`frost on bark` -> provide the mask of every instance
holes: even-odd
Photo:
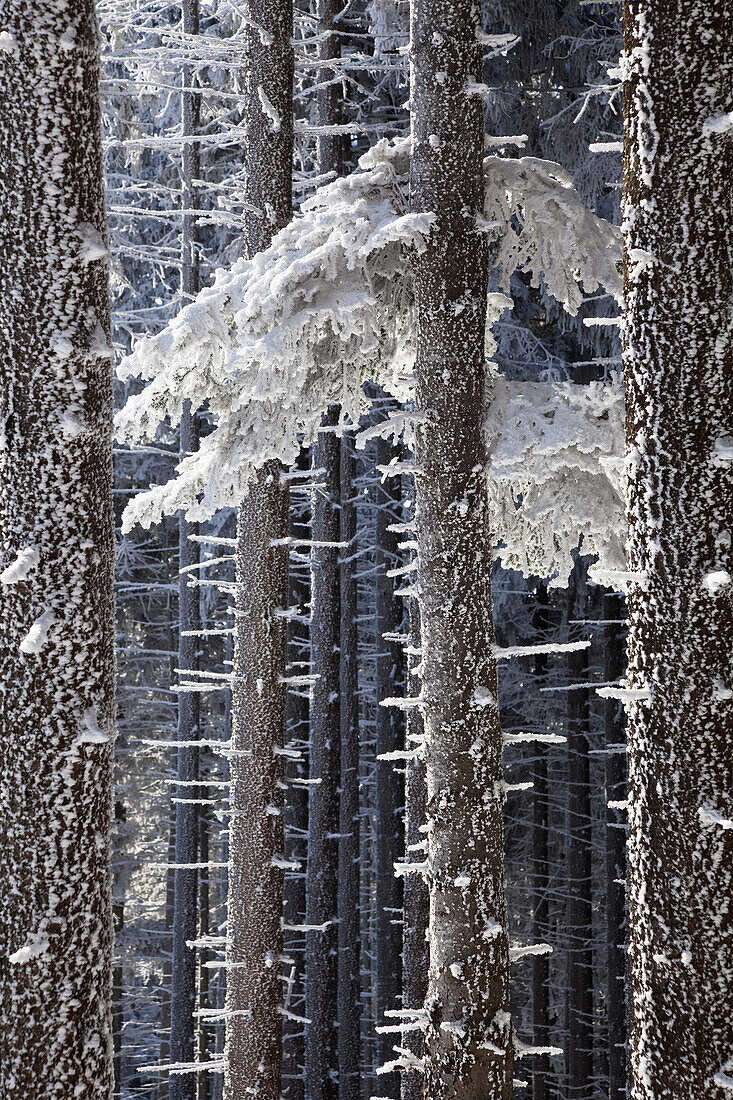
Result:
[[[483,132],[481,100],[466,90],[480,75],[481,55],[476,35],[480,12],[478,3],[462,0],[446,5],[438,0],[417,0],[412,11],[412,79],[413,155],[411,178],[413,210],[433,212],[437,219],[426,249],[414,262],[416,305],[416,383],[418,412],[416,497],[423,654],[423,682],[428,794],[428,857],[430,881],[430,972],[426,1007],[430,1020],[426,1036],[426,1094],[433,1100],[508,1100],[512,1092],[512,1052],[509,1007],[507,918],[503,875],[501,738],[487,548],[491,545],[485,483],[486,450],[482,426],[486,412],[484,342],[488,256],[484,239],[476,227],[483,200],[482,170]]]
[[[199,778],[200,696],[196,691],[178,693],[178,726],[177,777],[181,785],[176,788],[175,819],[175,864],[182,865],[174,870],[174,898],[172,946],[170,1059],[174,1063],[192,1062],[194,1058],[194,1020],[197,960],[196,950],[188,944],[197,938],[199,878],[196,867],[188,866],[198,861],[199,808],[193,800],[200,792],[194,785]],[[196,670],[200,640],[194,633],[200,629],[200,588],[188,585],[199,559],[198,544],[190,538],[199,528],[179,512],[179,632],[178,663],[181,670]],[[187,214],[183,216],[181,259],[181,296],[184,306],[200,289],[195,216]],[[184,144],[182,171],[181,204],[184,210],[195,209],[197,192],[194,182],[200,176],[200,161],[197,143]],[[183,135],[194,135],[199,128],[200,97],[192,90],[196,83],[188,65],[182,75],[181,111]],[[191,411],[189,403],[181,418],[179,433],[179,449],[182,458],[197,449],[199,444],[198,418]],[[192,1074],[170,1076],[169,1093],[171,1100],[195,1100],[198,1082]],[[198,0],[182,0],[182,28],[187,35],[199,34]]]
[[[534,943],[547,943],[550,933],[550,894],[549,811],[548,755],[544,747],[540,744],[535,747],[536,759],[533,772],[532,861],[532,885],[533,897],[532,920],[532,939]],[[548,1047],[550,1036],[550,971],[548,954],[539,953],[532,957],[532,1034],[535,1047]],[[538,641],[547,639],[552,625],[547,586],[543,583],[537,586],[533,616],[533,633]],[[531,1089],[533,1100],[550,1100],[552,1081],[549,1055],[543,1054],[534,1058]],[[534,674],[538,684],[546,684],[549,662],[547,654],[538,654],[534,661]]]
[[[280,1100],[282,1051],[281,980],[284,840],[283,819],[283,754],[286,657],[287,641],[282,613],[287,601],[287,569],[288,493],[278,463],[269,462],[257,473],[240,508],[237,522],[235,642],[233,674],[229,876],[224,1100],[243,1100],[254,1093],[261,1100]],[[245,244],[250,257],[267,246],[272,236],[289,221],[292,209],[293,89],[292,0],[250,0],[247,7],[245,179]]]
[[[112,386],[99,94],[98,31],[93,3],[84,0],[32,5],[11,0],[3,5],[0,44],[0,529],[0,816],[4,826],[0,853],[0,1094],[7,1100],[41,1096],[46,1100],[107,1100],[114,1086],[111,1005],[112,920],[109,867],[114,689],[113,534],[111,502]]]
[[[360,907],[359,736],[357,586],[354,557],[357,551],[355,487],[356,465],[353,442],[345,433],[341,440],[340,459],[340,619],[340,777],[338,867],[338,1063],[340,1100],[361,1100],[360,1057],[361,982],[360,977]]]
[[[633,695],[627,700],[630,779],[629,846],[631,969],[633,1009],[631,1053],[634,1100],[727,1100],[733,1087],[733,737],[733,556],[730,549],[733,505],[733,267],[731,260],[733,227],[733,6],[720,0],[628,0],[624,7],[624,164],[625,312],[623,329],[630,495],[628,683]]]
[[[395,864],[404,853],[404,833],[401,810],[404,805],[404,781],[390,754],[404,750],[404,712],[396,707],[377,705],[376,719],[375,812],[375,855],[376,1017],[379,1027],[390,1023],[383,1014],[398,1008],[402,984],[402,940],[400,918],[403,901],[402,879],[395,875]],[[401,486],[399,477],[389,477],[376,485],[376,630],[377,636],[376,689],[377,701],[402,695],[403,651],[399,633],[402,625],[403,609],[395,577],[389,574],[399,565],[398,535],[391,529],[400,518]],[[399,1074],[395,1071],[379,1076],[377,1092],[382,1097],[397,1098],[400,1092]],[[377,1067],[393,1059],[394,1034],[377,1032]],[[387,466],[396,456],[391,441],[379,438],[377,442],[377,467]],[[395,402],[387,400],[386,411],[391,415],[398,409]]]
[[[337,966],[338,962],[337,909],[340,749],[339,695],[340,691],[340,649],[339,551],[336,544],[340,541],[339,504],[340,480],[339,462],[340,442],[333,429],[338,420],[338,407],[333,405],[324,418],[324,426],[313,449],[314,468],[321,471],[313,495],[313,539],[311,595],[311,663],[314,680],[311,701],[310,757],[310,785],[308,847],[306,882],[306,925],[314,927],[306,932],[305,1037],[305,1095],[308,1100],[332,1100],[337,1094]]]

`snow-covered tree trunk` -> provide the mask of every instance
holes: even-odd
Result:
[[[178,693],[178,730],[177,775],[180,785],[176,787],[175,864],[174,898],[171,991],[170,1057],[173,1063],[192,1062],[194,1057],[194,1013],[196,996],[196,950],[188,944],[196,939],[198,923],[198,874],[194,865],[198,856],[199,809],[195,801],[199,793],[195,784],[199,776],[200,696],[196,691]],[[181,511],[179,515],[179,629],[178,664],[183,673],[182,679],[192,679],[186,673],[197,668],[200,639],[191,633],[200,629],[199,587],[190,587],[189,581],[198,579],[194,569],[199,559],[198,544],[189,537],[199,530]],[[184,305],[200,290],[195,219],[186,212],[183,216],[181,251],[181,298]],[[198,144],[191,142],[183,146],[181,205],[185,212],[195,208],[197,194],[194,182],[200,175]],[[199,128],[199,98],[193,91],[194,77],[186,66],[182,75],[181,113],[183,136],[194,136]],[[182,458],[197,449],[199,442],[198,420],[188,404],[181,419],[179,431],[179,450]],[[170,1076],[169,1093],[171,1100],[195,1100],[198,1082],[193,1074]],[[182,0],[182,21],[183,33],[196,36],[199,28],[198,0]]]
[[[285,607],[287,596],[288,491],[277,462],[269,462],[257,473],[239,510],[237,525],[235,639],[233,671],[228,924],[227,928],[226,1061],[224,1092],[226,1100],[243,1100],[254,1093],[262,1100],[280,1100],[282,1051],[281,980],[284,840],[283,817],[283,755],[286,655]],[[274,233],[289,221],[292,208],[293,92],[292,0],[250,0],[248,5],[245,107],[246,128],[245,149],[246,250],[249,257],[266,247]]]
[[[567,1000],[568,1039],[565,1054],[567,1081],[566,1087],[567,1097],[573,1100],[589,1100],[595,1090],[593,1078],[593,975],[592,918],[590,765],[588,735],[590,719],[590,690],[584,687],[568,692],[567,711],[567,856],[566,929],[568,937]],[[568,620],[583,618],[586,608],[586,568],[584,559],[579,558],[575,564],[568,593]],[[567,660],[568,683],[585,683],[588,679],[588,650],[570,651]]]
[[[424,878],[419,874],[405,875],[403,887],[403,995],[402,1008],[422,1011],[427,991],[429,956],[427,938],[429,909],[429,894]],[[420,862],[425,849],[426,791],[426,773],[424,757],[421,753],[407,761],[405,783],[405,857],[407,862]],[[409,614],[409,647],[407,651],[407,697],[416,700],[421,692],[420,664],[421,654],[419,606],[416,599],[411,597]],[[419,707],[412,706],[406,714],[406,748],[418,748],[425,731]],[[423,1090],[422,1074],[415,1070],[405,1070],[401,1075],[401,1100],[422,1100]],[[420,1061],[424,1052],[423,1034],[420,1027],[403,1032],[402,1045]],[[408,1016],[408,1026],[413,1022]]]
[[[403,615],[401,599],[396,593],[395,577],[389,575],[398,563],[397,534],[391,529],[399,519],[401,492],[400,478],[390,477],[376,484],[376,629],[377,635],[376,690],[377,697],[375,790],[376,828],[375,851],[376,899],[376,1018],[379,1026],[386,1024],[384,1013],[399,1007],[402,979],[400,911],[402,907],[402,881],[395,874],[395,864],[404,852],[404,835],[401,810],[404,804],[404,782],[390,754],[404,749],[404,712],[395,706],[381,707],[381,700],[401,695],[403,652],[399,636]],[[380,1075],[378,1093],[381,1097],[398,1098],[400,1091],[399,1073],[395,1072]],[[390,1033],[377,1033],[377,1067],[393,1059],[394,1036]],[[377,466],[386,466],[395,456],[391,441],[377,439]],[[387,414],[394,413],[398,407],[392,400],[385,403]]]
[[[340,540],[342,544],[340,570],[340,778],[338,863],[338,1048],[339,1100],[359,1100],[361,1095],[360,1056],[361,983],[360,978],[360,908],[359,735],[357,589],[354,557],[357,547],[355,488],[356,466],[353,441],[345,434],[341,441],[340,462]]]
[[[606,823],[606,911],[607,947],[609,1100],[625,1100],[627,1087],[626,936],[626,815],[623,806],[627,798],[625,739],[625,725],[621,703],[614,698],[605,701],[604,720],[606,746],[605,771]],[[622,623],[624,603],[620,596],[608,593],[603,600],[603,617],[606,622],[604,653],[604,681],[613,682],[621,678],[624,670],[624,629]]]
[[[550,912],[549,805],[548,762],[546,749],[540,744],[535,748],[536,758],[533,770],[532,855],[532,886],[533,894],[532,939],[534,943],[547,942],[550,929]],[[537,954],[532,957],[532,1030],[533,1042],[536,1047],[548,1047],[550,1033],[550,978],[549,955]],[[545,1053],[534,1058],[532,1078],[532,1100],[550,1100],[550,1057]],[[547,585],[539,584],[536,592],[533,619],[533,632],[537,641],[546,639],[550,620]],[[548,655],[539,653],[534,659],[534,673],[538,683],[545,684],[548,668]]]
[[[313,928],[306,932],[306,984],[305,1093],[307,1100],[329,1100],[337,1095],[337,976],[338,958],[337,909],[340,749],[340,719],[339,708],[340,680],[339,515],[340,476],[339,465],[340,441],[333,430],[338,421],[338,407],[331,406],[313,450],[313,466],[319,473],[313,495],[311,613],[311,667],[315,678],[311,698],[309,824],[306,888],[306,924]]]
[[[733,505],[733,189],[733,5],[714,0],[627,0],[624,6],[624,147],[625,311],[623,329],[629,472],[629,548],[628,733],[630,778],[629,845],[630,925],[633,1010],[631,1052],[634,1100],[727,1100],[733,1088],[733,705],[733,553],[730,546]]]
[[[481,101],[468,88],[480,75],[481,53],[477,38],[481,8],[472,0],[416,0],[412,10],[412,209],[437,216],[426,250],[414,260],[416,304],[416,401],[418,412],[416,497],[428,793],[428,860],[430,880],[430,975],[426,1005],[430,1022],[426,1035],[426,1093],[434,1100],[508,1100],[513,1091],[507,921],[503,871],[501,738],[488,556],[491,543],[485,478],[486,454],[483,426],[486,409],[484,343],[488,255],[476,222],[483,205],[483,127]]]
[[[94,4],[87,0],[51,5],[10,2],[3,5],[0,32],[0,539],[0,814],[4,826],[0,852],[0,1094],[6,1100],[107,1100],[113,1090],[113,1046],[111,1016],[112,919],[109,863],[114,703],[113,525],[111,503],[112,384],[99,91],[99,40]]]

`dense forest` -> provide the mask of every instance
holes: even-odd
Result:
[[[729,1100],[733,1092],[733,2],[714,0],[0,0],[0,1100]]]

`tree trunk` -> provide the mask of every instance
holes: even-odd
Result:
[[[627,0],[624,6],[625,118],[624,187],[625,277],[624,359],[627,391],[627,445],[630,453],[629,540],[629,597],[628,683],[636,696],[628,699],[630,794],[629,878],[632,991],[632,1095],[635,1100],[726,1100],[733,1087],[733,741],[732,670],[733,629],[731,525],[733,510],[733,341],[731,241],[733,237],[733,138],[729,113],[733,99],[733,5],[695,0]]]
[[[567,790],[567,903],[568,970],[567,999],[568,1034],[566,1056],[568,1100],[591,1100],[594,1091],[593,1072],[593,986],[591,840],[590,764],[588,737],[590,718],[590,690],[584,688],[568,692],[567,729],[568,785]],[[575,563],[568,595],[568,619],[583,617],[586,605],[586,571],[584,559],[579,558]],[[588,682],[588,650],[580,650],[568,654],[568,683]]]
[[[376,691],[377,696],[375,796],[376,816],[376,954],[377,958],[376,1017],[378,1026],[386,1025],[385,1011],[398,1009],[402,985],[402,931],[399,922],[403,901],[402,880],[395,875],[395,864],[404,852],[404,830],[400,811],[404,805],[404,781],[393,759],[380,760],[380,756],[404,749],[404,713],[397,708],[380,706],[381,700],[401,694],[403,651],[399,636],[403,618],[401,598],[395,595],[395,579],[388,574],[398,564],[397,534],[389,529],[398,521],[401,496],[400,478],[391,477],[377,483],[376,546],[376,630],[377,636]],[[393,1059],[394,1034],[377,1032],[376,1067]],[[400,1094],[399,1073],[393,1072],[378,1077],[379,1096],[397,1099]],[[394,456],[394,448],[388,440],[378,439],[377,444],[377,465],[387,465]],[[395,411],[396,405],[390,400],[386,405],[388,414]]]
[[[340,539],[342,543],[340,569],[340,781],[338,864],[338,1045],[339,1100],[360,1100],[361,1092],[360,1021],[361,1017],[360,986],[360,902],[359,745],[357,591],[353,556],[356,552],[355,460],[353,440],[345,434],[341,439],[340,462]]]
[[[194,1058],[194,1013],[196,996],[196,950],[186,944],[197,936],[198,872],[191,866],[175,870],[172,956],[170,1057],[173,1063],[192,1062]],[[198,807],[192,800],[199,794],[195,784],[199,774],[200,698],[198,692],[181,692],[178,697],[178,742],[195,742],[191,746],[180,744],[178,748],[176,820],[176,865],[197,863],[199,820]],[[199,530],[181,511],[179,520],[179,669],[196,670],[198,662],[199,638],[188,633],[200,629],[200,591],[198,587],[189,587],[190,571],[199,561],[198,544],[189,537]],[[196,222],[192,215],[183,213],[181,248],[181,299],[184,306],[200,289]],[[199,151],[197,142],[183,145],[181,203],[184,211],[195,209],[197,194],[194,183],[200,174]],[[199,128],[200,97],[192,92],[196,78],[186,65],[182,74],[181,114],[183,136],[196,134]],[[182,458],[196,450],[199,444],[198,421],[188,402],[180,421],[179,447]],[[172,1100],[196,1100],[197,1078],[192,1074],[170,1076],[169,1095]],[[197,35],[199,29],[198,0],[182,0],[182,29],[187,35]]]
[[[427,993],[429,958],[427,937],[429,914],[429,892],[424,878],[419,873],[405,876],[403,887],[403,1009],[422,1010]],[[425,852],[426,789],[426,771],[424,757],[421,753],[407,762],[405,789],[405,853],[407,862],[420,862]],[[410,625],[407,665],[408,672],[407,693],[409,698],[416,699],[421,695],[421,679],[417,670],[421,662],[420,622],[418,601],[411,597],[409,617]],[[407,711],[406,732],[406,748],[411,749],[418,747],[424,734],[424,725],[419,708],[413,707]],[[401,1100],[422,1100],[423,1090],[422,1074],[414,1070],[401,1073]],[[419,1060],[425,1055],[422,1029],[403,1032],[402,1045]]]
[[[267,463],[254,479],[239,511],[237,527],[235,641],[232,717],[231,800],[227,960],[225,1100],[245,1100],[255,1092],[260,1100],[280,1100],[282,1051],[281,980],[284,838],[283,821],[283,755],[286,656],[286,634],[282,614],[287,598],[287,548],[281,544],[288,534],[288,492],[277,463]],[[245,153],[246,251],[250,257],[267,246],[273,234],[288,222],[292,212],[293,92],[292,0],[250,0],[248,7],[245,107],[246,125]]]
[[[624,750],[625,724],[623,709],[619,700],[610,699],[605,701],[604,716],[606,748],[605,778],[606,812],[606,900],[608,993],[607,1008],[609,1060],[609,1100],[625,1100],[627,1086],[626,989],[626,916],[625,893],[626,859],[626,814],[620,806],[609,806],[612,802],[623,803],[627,797],[626,754]],[[620,679],[624,671],[623,618],[624,603],[621,597],[608,594],[604,599],[605,638],[604,657],[604,681],[614,682]]]
[[[428,857],[430,880],[430,976],[426,1007],[431,1021],[426,1034],[426,1093],[434,1100],[508,1100],[513,1090],[507,920],[503,868],[501,738],[492,616],[489,558],[491,542],[485,481],[486,451],[483,426],[486,411],[484,345],[488,256],[484,238],[476,229],[476,219],[483,207],[483,127],[481,99],[466,92],[466,84],[479,78],[482,54],[476,36],[481,11],[474,0],[415,0],[412,17],[412,93],[413,117],[412,208],[437,216],[427,249],[414,260],[417,328],[416,403],[424,422],[417,425],[416,505],[423,649],[423,685],[428,791]]]
[[[4,825],[0,856],[0,993],[4,1021],[0,1034],[0,1094],[6,1100],[106,1100],[113,1092],[111,981],[113,935],[109,860],[114,726],[113,528],[111,498],[112,383],[99,92],[99,34],[93,3],[83,0],[52,6],[9,0],[3,6],[0,57],[0,399],[0,815]]]
[[[313,451],[314,468],[323,470],[313,495],[313,537],[311,603],[311,665],[315,680],[311,697],[310,778],[319,780],[310,786],[307,875],[306,880],[306,925],[320,927],[306,932],[306,992],[305,1093],[307,1100],[329,1100],[337,1095],[337,903],[340,747],[339,674],[340,654],[339,543],[340,443],[332,428],[338,423],[338,407],[331,406]]]
[[[549,897],[550,875],[549,846],[549,802],[547,753],[541,743],[535,747],[536,759],[533,778],[532,859],[533,917],[532,924],[532,942],[537,943],[547,942],[550,929]],[[550,1020],[549,955],[539,953],[532,958],[532,1012],[533,1044],[538,1047],[549,1046]],[[533,614],[534,640],[537,645],[546,640],[550,622],[547,585],[541,584],[537,587],[535,607]],[[532,1100],[550,1100],[550,1063],[549,1054],[535,1056],[532,1077]],[[548,659],[546,653],[535,656],[534,671],[537,685],[541,686],[547,677]]]

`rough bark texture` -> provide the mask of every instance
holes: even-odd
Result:
[[[426,1007],[431,1021],[426,1034],[426,1094],[433,1100],[508,1100],[513,1090],[507,925],[503,870],[501,741],[487,548],[491,545],[484,475],[486,456],[483,426],[486,405],[484,349],[488,250],[475,222],[483,202],[482,170],[483,130],[481,100],[465,89],[480,74],[479,5],[471,0],[416,0],[412,12],[412,93],[413,128],[412,209],[437,215],[427,250],[415,259],[417,408],[426,421],[418,425],[416,498],[423,652],[423,704],[427,739],[428,855],[430,882],[430,975]]]
[[[590,718],[590,690],[584,688],[568,692],[567,719],[567,902],[566,915],[568,943],[567,1008],[568,1038],[566,1052],[567,1100],[590,1100],[596,1090],[593,1080],[593,979],[591,845],[590,761],[588,737]],[[574,567],[568,594],[568,619],[583,618],[586,606],[585,563],[579,558]],[[588,650],[582,650],[569,653],[567,663],[569,684],[582,683],[588,681]],[[571,639],[575,640],[576,629],[571,625],[569,629]]]
[[[283,756],[286,656],[286,634],[282,613],[287,601],[287,551],[281,543],[288,535],[288,493],[277,464],[269,463],[256,476],[238,514],[236,564],[237,585],[232,713],[231,802],[227,958],[226,1024],[224,1097],[228,1100],[244,1100],[254,1092],[260,1100],[280,1100],[282,1051],[281,982],[284,838],[283,821]],[[245,200],[254,207],[245,214],[246,252],[250,257],[267,246],[273,234],[287,223],[292,212],[293,88],[292,0],[250,0],[248,10],[246,83]]]
[[[10,0],[2,8],[3,43],[0,53],[0,542],[0,817],[4,825],[0,854],[0,1094],[6,1100],[108,1100],[114,1087],[111,1006],[112,921],[109,860],[114,699],[113,528],[111,502],[112,385],[99,94],[99,46],[94,4],[85,0],[43,5]]]
[[[731,537],[733,506],[733,262],[733,126],[733,6],[723,0],[628,0],[624,7],[625,97],[624,214],[626,304],[623,330],[630,482],[629,521],[629,602],[628,682],[638,697],[628,700],[630,787],[629,881],[632,988],[632,1095],[635,1100],[726,1100],[733,1087],[733,877],[733,599]]]
[[[175,859],[172,946],[170,1059],[173,1063],[192,1062],[194,1057],[194,1013],[196,994],[196,950],[187,944],[196,939],[198,926],[198,872],[194,865],[198,862],[199,806],[194,801],[199,795],[199,789],[195,784],[199,777],[200,698],[197,692],[180,692],[178,699],[178,730],[177,779],[175,811]],[[198,545],[188,537],[198,529],[181,514],[179,520],[179,669],[192,670],[197,667],[199,639],[185,632],[200,630],[199,587],[189,587],[190,567],[198,562]],[[198,430],[196,421],[188,408],[183,415],[180,426],[180,451],[182,456],[190,453],[198,447]],[[196,1093],[196,1078],[190,1074],[170,1076],[169,1087],[170,1100],[194,1100]]]
[[[604,717],[606,746],[605,789],[607,807],[606,862],[607,972],[608,991],[607,1008],[608,1030],[609,1100],[625,1100],[627,1087],[626,938],[626,814],[621,806],[627,798],[627,777],[624,712],[620,700],[610,699],[605,702]],[[624,601],[620,596],[606,595],[603,605],[603,617],[606,621],[604,655],[604,681],[613,682],[620,679],[624,671]]]
[[[313,497],[313,538],[311,600],[311,665],[315,680],[311,697],[310,778],[319,780],[310,786],[307,875],[306,880],[306,925],[323,927],[306,932],[306,991],[305,1094],[308,1100],[326,1100],[337,1095],[338,1060],[337,1049],[337,898],[340,748],[339,679],[340,610],[339,587],[339,503],[340,485],[339,460],[340,441],[332,430],[338,419],[338,407],[332,407],[324,418],[324,427],[313,449],[314,468],[325,471],[319,475]]]
[[[279,464],[268,463],[240,506],[238,519],[236,627],[233,676],[228,927],[227,946],[227,1010],[225,1100],[244,1100],[253,1094],[264,1100],[279,1100],[282,1050],[281,981],[284,828],[283,823],[283,766],[285,627],[281,613],[287,596],[286,556],[283,546],[271,546],[287,530],[288,494],[281,484]]]
[[[376,716],[375,808],[376,812],[375,872],[376,878],[376,1017],[379,1027],[389,1023],[383,1013],[398,1008],[402,985],[402,938],[400,920],[403,901],[402,880],[395,875],[395,864],[404,852],[404,834],[401,811],[404,805],[404,780],[393,759],[380,760],[379,756],[404,750],[404,712],[398,708],[378,705]],[[402,600],[395,594],[398,585],[390,573],[398,564],[398,536],[391,528],[400,518],[401,487],[399,478],[390,477],[376,486],[377,515],[376,520],[376,628],[377,639],[376,684],[377,701],[402,695],[403,651],[399,635],[403,617]],[[398,1098],[400,1093],[399,1073],[380,1074],[377,1091],[381,1097]],[[393,1059],[394,1036],[390,1033],[377,1033],[377,1067]],[[378,439],[377,466],[387,465],[394,456],[394,448],[389,440]],[[388,414],[397,410],[390,401],[387,405]]]
[[[418,874],[405,875],[403,890],[403,997],[402,1008],[421,1011],[427,994],[429,959],[427,935],[429,915],[429,892],[424,878]],[[425,851],[425,830],[427,793],[425,760],[421,754],[407,761],[405,785],[405,853],[407,861],[420,862]],[[411,598],[409,616],[410,628],[407,655],[407,693],[409,698],[417,698],[421,692],[421,679],[418,671],[421,661],[419,607],[416,598]],[[408,749],[418,747],[424,735],[424,725],[419,708],[413,707],[407,711],[406,744]],[[401,1073],[401,1100],[421,1100],[423,1089],[422,1075],[414,1070]],[[403,1032],[402,1045],[420,1060],[424,1055],[424,1042],[422,1030],[416,1029]]]
[[[359,1100],[361,1095],[360,1052],[361,985],[360,980],[360,903],[359,746],[357,589],[353,557],[356,553],[355,458],[352,439],[343,435],[340,453],[340,542],[347,544],[341,548],[340,579],[340,787],[338,861],[338,1046],[339,1100]]]

